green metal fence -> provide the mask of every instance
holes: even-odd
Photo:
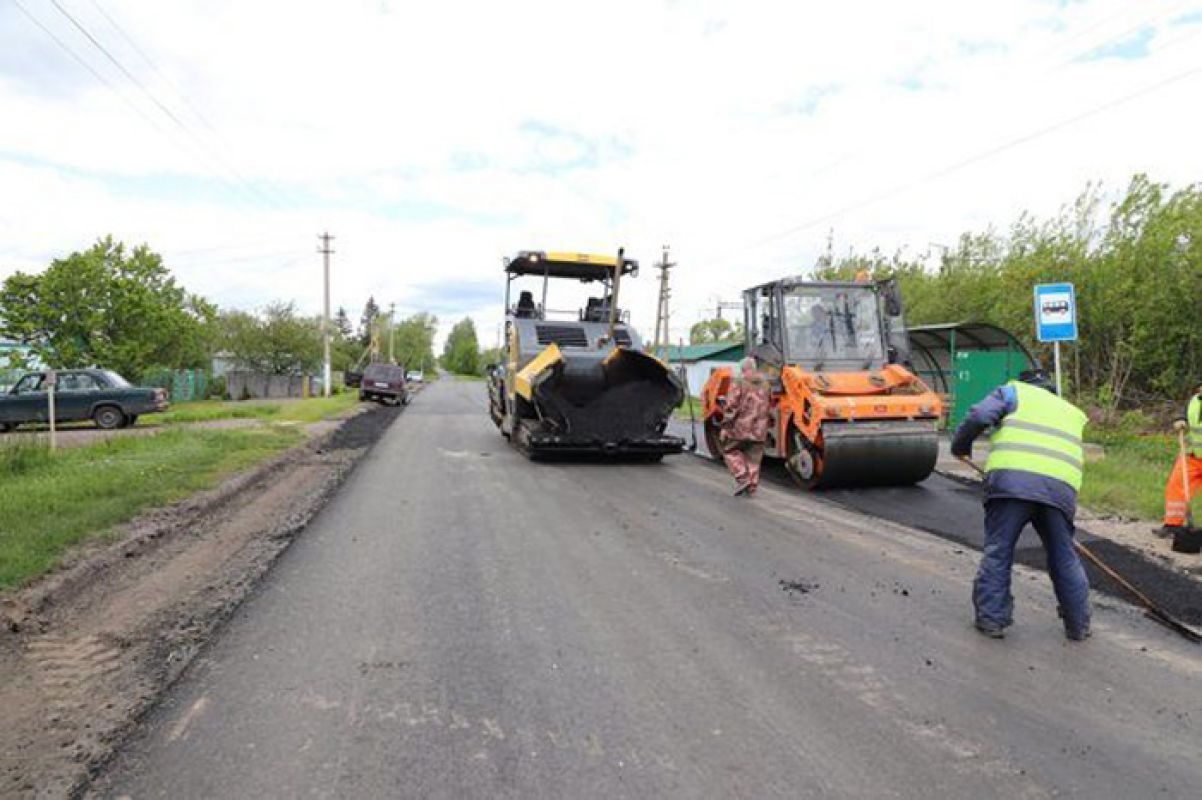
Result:
[[[172,370],[152,370],[143,374],[141,384],[158,388],[166,388],[169,392],[171,402],[185,402],[205,399],[208,393],[209,377],[205,370]]]

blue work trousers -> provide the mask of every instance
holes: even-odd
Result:
[[[1006,627],[1012,623],[1013,603],[1011,592],[1011,576],[1016,544],[1022,531],[1028,523],[1032,524],[1042,541],[1047,556],[1048,568],[1067,633],[1074,634],[1088,629],[1090,618],[1088,578],[1073,546],[1074,522],[1060,509],[1046,504],[1011,498],[996,498],[986,501],[985,536],[983,555],[973,587],[973,599],[978,623],[994,627]]]

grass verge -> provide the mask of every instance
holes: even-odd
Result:
[[[183,424],[225,419],[257,419],[266,421],[308,423],[337,416],[357,404],[358,398],[356,391],[325,397],[291,400],[262,400],[228,401],[210,400],[175,404],[169,411],[159,415],[147,416],[146,421],[150,424]]]
[[[147,509],[160,506],[212,487],[233,473],[248,468],[300,442],[305,436],[300,430],[272,427],[231,430],[169,430],[151,437],[119,437],[51,455],[38,440],[26,440],[0,447],[0,588],[18,586],[54,567],[68,548],[92,536],[102,534]]]
[[[687,420],[694,418],[700,421],[703,417],[703,405],[702,400],[698,397],[687,397],[675,410],[674,415],[679,419]],[[692,412],[693,417],[689,416]]]
[[[1088,438],[1104,447],[1104,458],[1086,463],[1080,502],[1092,510],[1120,514],[1124,516],[1153,520],[1161,519],[1164,508],[1164,488],[1177,454],[1176,438],[1161,434],[1136,434],[1101,431],[1093,431]]]

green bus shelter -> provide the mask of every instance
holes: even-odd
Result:
[[[949,323],[908,327],[912,364],[919,376],[946,399],[947,427],[955,428],[972,407],[997,386],[1015,378],[1023,371],[1034,367],[1036,362],[1028,349],[1013,334],[998,326],[986,323]]]

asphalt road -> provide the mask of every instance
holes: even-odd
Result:
[[[1095,610],[1095,639],[1081,645],[1064,642],[1045,576],[1021,571],[1016,584],[1018,623],[1005,641],[986,640],[971,630],[968,593],[976,556],[955,544],[769,484],[754,501],[734,498],[722,471],[685,455],[658,465],[532,464],[505,445],[485,415],[483,385],[442,381],[417,398],[314,524],[297,542],[97,784],[100,795],[143,797],[1050,797],[1196,797],[1202,782],[1201,652],[1114,603]]]
[[[823,502],[927,532],[978,551],[984,546],[984,511],[981,485],[934,474],[914,486],[827,489],[811,495],[812,501]],[[1202,594],[1196,582],[1169,566],[1149,559],[1136,550],[1092,534],[1086,528],[1077,527],[1077,539],[1167,611],[1190,625],[1202,625]],[[1015,556],[1017,562],[1040,569],[1046,569],[1046,556],[1037,534],[1028,526],[1020,536]],[[1132,603],[1129,593],[1089,561],[1083,561],[1093,589]],[[790,489],[795,485],[780,462],[769,459],[764,463],[764,480]],[[672,422],[672,431],[692,442],[688,423],[677,420]],[[709,457],[702,437],[698,440],[698,456]]]

